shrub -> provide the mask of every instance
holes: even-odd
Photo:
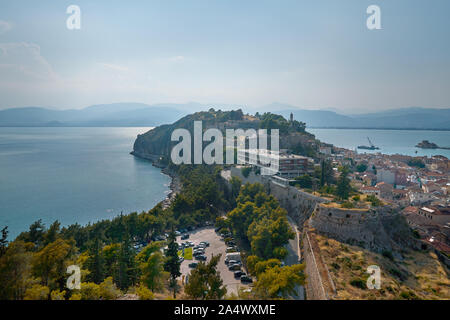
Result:
[[[65,297],[66,291],[62,291],[62,292],[58,290],[55,290],[51,292],[51,300],[65,300]]]
[[[367,169],[367,165],[363,163],[360,163],[362,164],[358,164],[356,167],[356,170],[359,172],[365,172]]]
[[[375,196],[373,195],[368,195],[366,199],[367,201],[371,203],[372,206],[376,207],[382,205],[382,201]]]
[[[334,261],[331,265],[334,269],[339,270],[340,268],[339,264],[335,262]]]
[[[414,292],[410,291],[404,291],[400,293],[400,298],[407,300],[420,300],[420,299]]]
[[[420,168],[424,168],[425,166],[425,165],[422,161],[422,160],[414,158],[408,161],[408,165],[411,166]]]
[[[142,285],[136,288],[136,292],[139,297],[140,300],[152,300],[154,299],[154,295],[152,291],[146,287]]]
[[[243,167],[241,170],[242,175],[246,178],[248,178],[249,175],[252,169],[251,167]]]
[[[348,201],[346,201],[341,204],[341,208],[343,208],[350,209],[355,207],[354,204]]]
[[[394,259],[392,252],[387,250],[383,250],[382,253],[383,256],[391,260],[392,262]]]
[[[366,284],[364,280],[359,278],[353,278],[350,282],[351,285],[360,289],[366,289]]]
[[[25,293],[24,300],[47,300],[50,292],[48,287],[37,284],[34,284],[32,287],[27,289]]]
[[[302,188],[312,188],[313,182],[311,176],[307,175],[303,175],[303,176],[296,177],[295,180],[294,184],[299,186]]]

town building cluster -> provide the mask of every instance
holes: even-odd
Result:
[[[334,147],[331,152],[326,148],[321,148],[324,155],[334,162],[334,166],[345,165],[351,165],[355,168],[362,168],[366,170],[355,170],[349,175],[353,186],[363,194],[374,195],[384,202],[398,205],[407,222],[418,236],[443,253],[450,255],[450,159],[440,155],[429,157],[424,156],[414,157],[399,154],[389,155],[378,153],[359,153],[355,151]]]

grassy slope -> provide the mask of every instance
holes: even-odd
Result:
[[[327,266],[336,287],[337,292],[334,299],[409,299],[413,298],[420,299],[450,299],[450,287],[449,270],[441,263],[433,252],[408,251],[403,261],[394,258],[393,260],[381,254],[377,254],[359,247],[347,245],[320,235],[316,235],[323,259]],[[381,269],[381,290],[362,289],[350,284],[351,280],[362,280],[364,284],[369,276],[366,272],[366,268],[370,265],[378,265]]]

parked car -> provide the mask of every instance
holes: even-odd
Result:
[[[230,271],[236,271],[241,269],[241,265],[237,264],[229,264],[228,268],[229,268]]]
[[[183,257],[179,257],[180,264],[181,263],[185,260],[184,259]]]
[[[247,276],[246,275],[243,271],[239,270],[237,271],[235,271],[234,274],[234,278],[236,279],[240,279],[242,275],[243,276]]]
[[[181,240],[184,240],[189,239],[189,234],[185,234],[187,233],[181,235]]]
[[[189,264],[188,267],[191,268],[195,268],[199,265],[197,264],[199,263],[193,262]]]
[[[230,265],[235,264],[238,262],[235,260],[230,260],[226,258],[224,262],[226,263],[224,264],[229,264]]]
[[[206,241],[202,241],[201,243],[200,241],[200,245],[205,245],[207,247],[211,246],[210,245],[210,243]]]
[[[195,259],[203,261],[206,261],[207,259],[208,258],[204,255],[199,255],[195,256]]]
[[[175,235],[178,236],[182,235],[181,234],[181,232],[177,230],[176,232],[175,230]]]
[[[230,253],[235,252],[237,251],[235,247],[230,247],[232,246],[226,248],[226,253]]]
[[[195,256],[204,255],[205,253],[204,251],[200,250],[194,250],[193,252],[193,256]]]
[[[253,282],[252,278],[246,275],[244,275],[240,277],[241,283],[253,283]]]

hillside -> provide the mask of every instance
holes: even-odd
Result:
[[[311,236],[316,238],[320,255],[328,270],[336,290],[332,295],[333,299],[341,300],[352,299],[400,299],[407,300],[430,299],[450,299],[450,288],[449,271],[432,250],[417,250],[405,249],[401,259],[393,257],[387,253],[383,254],[373,252],[355,245],[349,245],[321,235],[313,234]],[[369,275],[365,269],[371,265],[378,265],[381,270],[381,290],[369,290],[366,286],[366,282]]]
[[[168,157],[171,149],[177,142],[171,142],[171,135],[173,131],[178,128],[183,128],[188,130],[193,133],[193,122],[202,120],[203,130],[210,128],[217,128],[221,130],[225,139],[225,129],[243,129],[276,128],[280,129],[280,148],[289,148],[301,154],[308,154],[314,153],[318,142],[311,133],[307,133],[304,129],[304,123],[295,121],[291,126],[286,119],[278,115],[268,113],[259,117],[248,115],[244,115],[241,110],[233,111],[225,111],[210,109],[210,111],[197,112],[184,117],[170,125],[163,125],[155,128],[144,134],[138,136],[134,144],[132,153],[137,156],[153,160],[161,156]]]

